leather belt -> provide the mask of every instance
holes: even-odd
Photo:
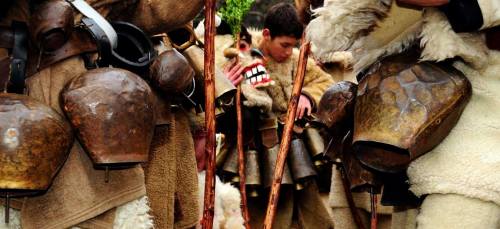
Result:
[[[12,49],[14,42],[14,32],[11,27],[0,27],[0,48]]]
[[[0,48],[10,49],[11,54],[9,58],[5,58],[1,60],[0,67],[2,68],[0,72],[0,86],[2,90],[15,93],[22,94],[24,91],[27,59],[28,41],[28,30],[27,25],[23,22],[13,21],[11,27],[0,27]]]
[[[92,53],[97,51],[97,47],[92,38],[86,30],[80,29],[75,29],[71,35],[68,41],[60,48],[50,53],[43,53],[41,56],[38,50],[34,50],[34,51],[30,53],[30,59],[27,71],[27,75],[30,76],[43,69],[55,63],[63,60],[73,56],[79,55],[85,53]]]

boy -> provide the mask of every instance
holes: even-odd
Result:
[[[291,94],[298,61],[298,50],[296,49],[304,29],[297,15],[296,10],[291,4],[280,3],[271,7],[266,14],[264,27],[263,31],[251,31],[252,41],[253,46],[262,54],[265,65],[266,72],[275,83],[259,89],[265,91],[271,99],[272,103],[270,111],[261,111],[259,115],[248,115],[250,119],[258,117],[258,129],[252,125],[245,125],[249,119],[244,120],[244,137],[248,140],[245,149],[256,150],[260,152],[260,167],[263,171],[263,186],[267,188],[272,171],[264,168],[266,163],[274,164],[268,161],[271,153],[275,153],[279,147],[278,128],[273,123],[283,124]],[[311,181],[301,192],[296,192],[289,186],[282,188],[281,196],[277,214],[274,224],[274,228],[292,228],[292,214],[294,219],[305,228],[332,228],[333,224],[319,196],[318,188],[315,183]],[[299,98],[296,119],[302,119],[314,112],[324,91],[334,83],[332,77],[320,69],[312,60],[308,60],[305,78],[301,94]],[[268,198],[264,195],[249,202],[252,228],[262,228],[262,222],[267,204]],[[236,85],[248,79],[247,72],[240,62],[224,69],[227,77]],[[243,95],[249,99],[247,95],[243,90]],[[255,112],[254,108],[249,112]]]

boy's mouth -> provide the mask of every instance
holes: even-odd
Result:
[[[256,63],[246,67],[243,72],[243,73],[245,77],[245,82],[255,87],[256,88],[260,87],[264,87],[270,85],[273,81],[271,80],[269,75],[263,64],[259,63]]]

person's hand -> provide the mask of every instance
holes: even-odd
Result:
[[[310,101],[308,97],[304,95],[300,95],[297,108],[296,115],[296,119],[302,119],[305,115],[310,116],[312,111],[312,106]]]
[[[232,84],[236,86],[240,84],[243,80],[244,78],[242,74],[242,72],[244,69],[244,68],[240,63],[234,62],[225,67],[223,73],[224,71],[225,76],[230,80]]]
[[[443,5],[448,4],[450,0],[397,0],[398,3],[424,7],[440,6]]]

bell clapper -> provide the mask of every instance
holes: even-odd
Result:
[[[295,185],[295,189],[298,191],[300,191],[304,189],[305,188],[303,183],[301,182],[296,182]]]
[[[5,223],[8,224],[9,224],[10,212],[10,197],[8,193],[5,198]]]
[[[105,166],[105,183],[108,183],[109,181],[109,166]]]

